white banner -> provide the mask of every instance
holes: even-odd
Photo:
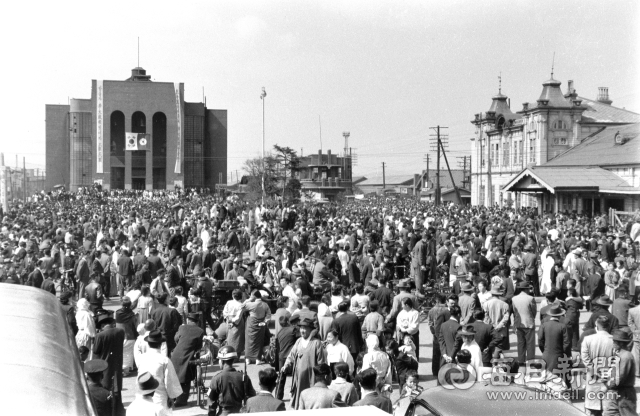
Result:
[[[180,89],[180,83],[174,83],[175,98],[176,104],[177,126],[177,140],[176,161],[174,173],[179,174],[181,173],[181,143],[182,139],[181,128],[181,112]]]
[[[97,128],[96,139],[97,150],[96,167],[96,173],[103,173],[104,158],[103,151],[104,132],[103,119],[103,80],[96,80],[96,101],[97,105],[96,112]]]
[[[4,215],[6,215],[8,209],[7,192],[7,186],[6,182],[7,180],[6,169],[3,165],[0,169],[0,203],[2,207]]]

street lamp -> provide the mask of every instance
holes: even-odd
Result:
[[[262,87],[262,92],[260,98],[262,101],[262,205],[264,210],[265,195],[266,193],[265,182],[265,174],[266,176],[265,167],[265,99],[266,95],[265,87]]]

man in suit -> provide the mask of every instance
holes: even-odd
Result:
[[[118,266],[117,271],[117,275],[118,291],[120,298],[121,302],[125,292],[125,291],[129,291],[134,273],[134,268],[133,263],[129,255],[128,250],[122,249],[117,264]]]
[[[536,297],[540,295],[539,290],[538,271],[538,254],[534,252],[534,247],[528,244],[525,248],[525,253],[522,258],[524,269],[525,280],[529,281],[533,287],[533,291]]]
[[[114,399],[118,408],[122,408],[122,399],[120,392],[122,387],[123,371],[123,349],[125,338],[125,329],[115,327],[115,319],[109,315],[101,315],[98,320],[98,325],[101,330],[96,337],[93,349],[94,357],[99,358],[107,362],[108,367],[103,373],[102,386],[109,391],[112,387],[115,379],[117,390],[115,393]]]
[[[281,328],[276,337],[276,346],[278,353],[278,364],[275,368],[281,368],[284,364],[290,352],[300,335],[297,324],[300,320],[300,316],[296,315],[289,320],[288,316],[280,316],[279,321]],[[287,374],[281,373],[281,379],[277,385],[276,398],[282,400],[284,396],[284,390]]]
[[[606,329],[610,333],[615,329],[619,329],[619,323],[618,318],[613,315],[609,310],[609,308],[613,303],[608,295],[603,295],[596,299],[592,304],[593,312],[591,316],[587,322],[584,327],[585,330],[588,329],[596,328],[596,321],[598,317],[603,315],[608,317],[608,322],[610,326]]]
[[[548,373],[553,373],[553,371],[559,368],[559,358],[570,358],[571,342],[567,326],[559,321],[560,317],[566,312],[558,305],[554,305],[548,312],[549,320],[541,324],[539,331],[539,348],[543,354],[542,357],[546,364],[546,369]],[[565,376],[565,381],[569,380]]]
[[[461,311],[459,306],[454,305],[449,308],[450,316],[449,320],[441,325],[438,340],[442,355],[441,366],[445,363],[450,363],[454,357],[454,353],[456,349],[456,343],[461,342],[461,338],[458,335],[458,331],[461,327],[460,323],[460,317]],[[438,377],[435,373],[434,377]]]
[[[510,316],[508,304],[499,298],[503,294],[503,290],[502,286],[493,285],[491,291],[493,297],[488,299],[483,306],[485,313],[485,323],[492,325],[493,329],[501,334],[502,339],[501,350],[510,350],[509,342],[508,325]]]
[[[423,233],[421,239],[416,243],[411,252],[411,270],[415,283],[417,292],[422,293],[424,277],[426,275],[427,255],[427,233]]]
[[[469,323],[473,323],[473,312],[478,305],[477,299],[473,293],[474,292],[474,288],[471,283],[465,281],[460,287],[461,293],[458,300],[458,305],[461,310],[461,315],[460,324],[463,326]]]
[[[338,311],[341,315],[335,318],[331,326],[331,329],[335,329],[338,333],[339,339],[349,350],[355,362],[358,354],[361,350],[363,345],[361,326],[359,319],[355,314],[348,312],[349,302],[343,301],[338,306]]]
[[[164,269],[164,267],[161,259],[158,255],[158,249],[154,247],[150,249],[150,256],[148,257],[149,271],[151,278],[154,279],[157,277],[157,273],[160,269]]]
[[[365,406],[374,406],[388,413],[392,414],[392,404],[389,398],[380,395],[376,389],[376,383],[377,373],[375,369],[371,368],[363,371],[358,375],[359,382],[361,389],[361,399],[353,404],[354,407]]]
[[[181,317],[177,309],[169,308],[166,304],[168,293],[163,293],[157,297],[158,304],[155,304],[150,317],[156,322],[158,331],[159,329],[166,338],[168,356],[170,357],[172,352],[176,345],[176,342],[174,338],[181,324]]]
[[[588,414],[601,414],[602,410],[602,402],[597,392],[602,391],[604,386],[600,380],[595,377],[598,368],[602,368],[600,362],[605,362],[614,355],[614,349],[612,337],[609,331],[611,324],[609,316],[603,315],[596,318],[596,334],[585,336],[581,348],[581,359],[587,369],[587,381],[585,389],[585,409]]]
[[[329,269],[325,265],[321,256],[316,254],[314,258],[315,259],[315,263],[313,267],[313,285],[315,286],[324,287],[331,284],[335,276],[329,272]]]
[[[106,361],[99,359],[95,359],[86,362],[84,365],[84,370],[87,375],[87,384],[92,401],[94,404],[98,416],[108,416],[112,415],[113,406],[112,405],[112,399],[110,391],[104,388],[101,383],[104,371],[108,369],[108,365]]]
[[[200,319],[200,313],[189,313],[186,324],[180,326],[175,336],[176,346],[171,356],[171,359],[183,392],[176,400],[174,406],[178,407],[187,405],[191,385],[191,381],[195,378],[195,367],[188,363],[198,358],[198,354],[202,348],[203,338],[206,334],[204,330],[198,326]]]
[[[259,384],[260,390],[257,395],[248,399],[246,403],[245,408],[247,413],[285,411],[285,407],[284,402],[273,397],[272,392],[275,388],[278,376],[277,372],[272,368],[267,368],[259,371]]]
[[[340,407],[344,407],[344,403],[341,398],[340,394],[336,391],[329,389],[328,386],[331,382],[331,370],[328,364],[319,364],[313,368],[314,378],[315,384],[301,392],[299,406],[298,410],[319,409],[333,408]]]
[[[517,332],[518,362],[521,367],[528,361],[534,359],[535,353],[535,318],[537,311],[537,306],[534,298],[530,293],[531,287],[528,282],[524,281],[519,283],[516,290],[520,293],[512,298],[512,305],[514,317],[514,323]]]
[[[432,337],[432,373],[436,379],[440,368],[441,360],[441,351],[439,342],[439,338],[442,324],[447,321],[448,321],[451,315],[446,305],[446,296],[442,293],[436,293],[436,305],[428,312],[427,321]]]
[[[475,328],[475,340],[482,352],[483,367],[492,367],[491,361],[495,349],[500,347],[502,341],[501,334],[497,331],[493,330],[492,326],[484,322],[485,312],[481,309],[476,309],[474,312],[474,321],[471,325]]]

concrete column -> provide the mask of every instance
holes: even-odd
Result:
[[[125,150],[125,171],[124,188],[128,190],[132,189],[132,151]],[[124,117],[125,127],[124,131],[126,136],[126,132],[132,132],[132,124],[131,114],[125,114]],[[124,148],[126,149],[126,144]]]
[[[153,134],[153,114],[151,114],[151,118],[147,118],[147,133],[149,134],[149,138],[147,148],[149,149],[146,153],[146,161],[145,184],[145,190],[153,190],[153,152],[152,148]]]

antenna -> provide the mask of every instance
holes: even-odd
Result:
[[[499,94],[501,94],[501,70],[498,77],[499,81]]]
[[[137,41],[138,47],[137,62],[138,62],[137,66],[140,67],[139,60],[140,51],[139,44],[139,37],[136,39],[138,39]]]
[[[322,139],[321,122],[321,118],[319,114],[319,127],[320,143],[320,149],[322,152]]]
[[[553,53],[552,63],[551,74],[551,79],[553,79],[554,72],[555,56],[555,50]]]

